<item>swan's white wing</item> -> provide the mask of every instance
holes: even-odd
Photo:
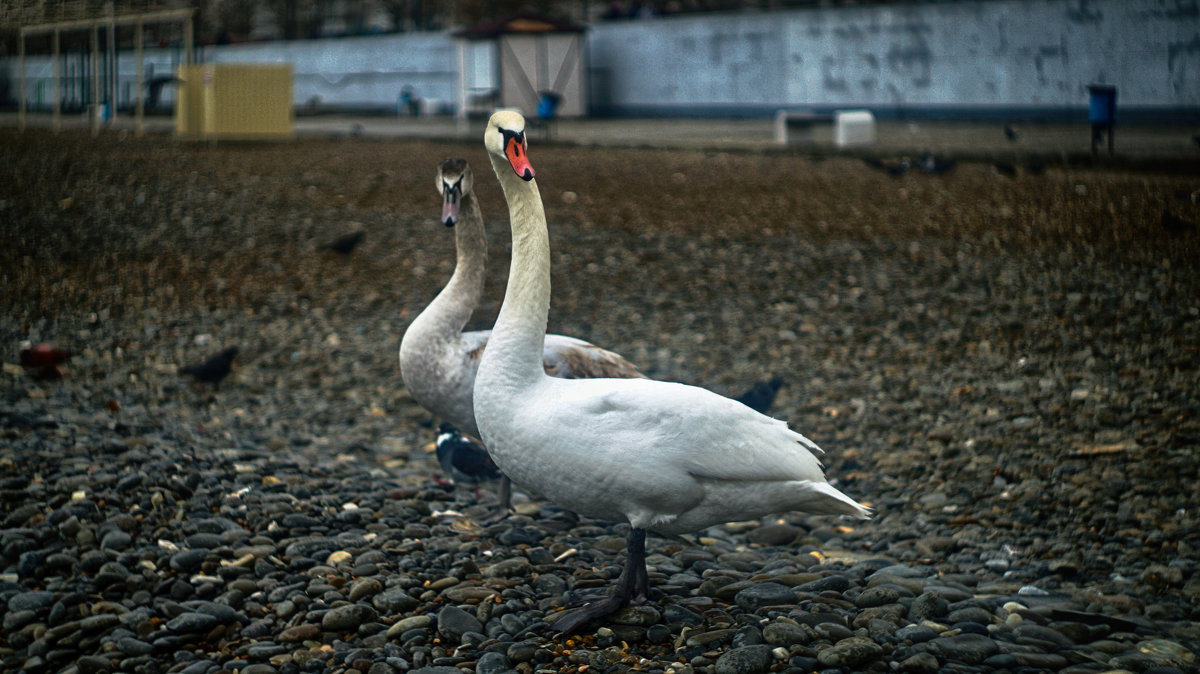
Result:
[[[552,386],[553,393],[563,404],[555,405],[556,425],[577,428],[579,433],[593,436],[586,444],[637,464],[649,458],[649,468],[683,471],[696,478],[739,481],[824,481],[823,472],[816,456],[821,450],[814,442],[788,428],[786,423],[758,413],[737,402],[701,388],[682,384],[645,380],[590,380],[571,386]],[[644,452],[652,456],[638,456]]]
[[[479,331],[462,332],[461,337],[464,350],[470,360],[473,361],[473,366],[477,368],[478,364],[491,333],[491,330],[481,330]]]
[[[598,378],[639,378],[644,376],[633,364],[618,354],[601,348],[578,338],[548,333],[545,338],[543,353],[543,364],[545,372],[552,377],[567,379]],[[490,329],[462,333],[462,342],[469,361],[476,369],[491,333]]]
[[[576,338],[553,334],[547,334],[544,342],[543,361],[546,373],[551,376],[566,379],[595,378],[626,378],[645,377],[634,365],[620,355]]]

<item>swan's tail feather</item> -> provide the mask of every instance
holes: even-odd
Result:
[[[813,494],[812,503],[806,503],[801,509],[806,513],[821,515],[850,515],[862,519],[869,519],[872,514],[870,509],[858,503],[828,483],[822,482],[813,482],[808,485]]]

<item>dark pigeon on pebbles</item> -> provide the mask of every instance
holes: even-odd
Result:
[[[784,384],[784,380],[778,375],[765,382],[757,382],[749,389],[735,399],[756,411],[764,414],[771,408],[778,393]]]
[[[221,383],[231,371],[233,362],[238,352],[237,347],[231,347],[197,364],[179,368],[179,374],[190,376],[200,382],[213,384],[215,388],[219,389]]]
[[[360,230],[339,237],[320,248],[345,256],[350,254],[361,242],[365,236],[365,230]]]
[[[500,478],[501,474],[483,446],[464,436],[449,423],[441,423],[435,443],[435,450],[438,461],[442,469],[454,482],[475,485]]]

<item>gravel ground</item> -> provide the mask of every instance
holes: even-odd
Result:
[[[620,351],[657,378],[687,381],[730,395],[774,374],[787,380],[772,412],[826,447],[826,471],[839,488],[877,509],[868,523],[790,514],[700,531],[694,543],[649,539],[653,597],[587,634],[554,639],[542,629],[571,590],[604,585],[620,571],[626,526],[577,518],[545,501],[522,499],[516,517],[484,527],[473,489],[437,486],[433,420],[402,389],[395,352],[407,324],[451,274],[453,237],[439,224],[434,167],[446,155],[471,160],[492,243],[489,298],[470,328],[495,319],[507,264],[506,212],[480,144],[350,139],[208,146],[166,138],[0,131],[0,156],[10,172],[0,187],[0,346],[0,519],[0,660],[5,671],[244,672],[668,671],[743,674],[760,671],[1197,671],[1200,648],[1200,372],[1200,233],[1163,224],[1163,211],[1196,223],[1200,207],[1179,197],[1200,187],[1192,176],[1057,166],[1005,175],[986,163],[962,163],[949,174],[889,176],[854,158],[777,153],[586,149],[531,142],[552,231],[555,297],[549,328]],[[233,345],[240,351],[220,388],[181,377],[177,370]],[[55,371],[19,365],[22,340],[68,348],[72,357]],[[363,229],[367,236],[348,256],[320,249],[339,235]]]

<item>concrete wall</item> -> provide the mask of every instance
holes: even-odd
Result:
[[[324,40],[256,43],[206,48],[206,58],[221,62],[293,62],[295,71],[294,94],[297,105],[317,103],[321,105],[356,108],[394,108],[402,90],[408,86],[418,99],[437,102],[434,106],[448,110],[457,104],[458,75],[460,67],[457,44],[444,33],[418,33]]]
[[[1200,120],[1200,0],[981,0],[946,3],[803,9],[776,12],[698,15],[598,23],[587,32],[591,110],[600,115],[767,115],[780,107],[834,108],[869,107],[881,116],[944,117],[1079,118],[1085,115],[1089,83],[1116,84],[1122,118]],[[418,98],[442,102],[447,109],[457,104],[459,58],[457,45],[447,32],[207,47],[202,56],[214,61],[294,62],[296,104],[318,102],[323,106],[394,109],[401,90],[408,86]],[[44,103],[49,95],[49,57],[29,58],[30,101]],[[178,62],[178,52],[147,52],[160,75]],[[132,58],[123,54],[121,99],[127,102],[133,75]],[[7,59],[7,71],[16,90],[16,59]],[[33,97],[41,77],[42,100]]]
[[[1200,108],[1200,11],[1195,0],[1010,0],[940,4],[811,9],[724,17],[696,16],[598,24],[591,31],[589,47],[595,68],[594,102],[602,111],[616,114],[701,112],[696,102],[716,104],[734,114],[755,114],[783,106],[825,108],[861,106],[898,114],[971,114],[1079,110],[1086,104],[1089,83],[1116,84],[1121,107],[1163,111]]]

